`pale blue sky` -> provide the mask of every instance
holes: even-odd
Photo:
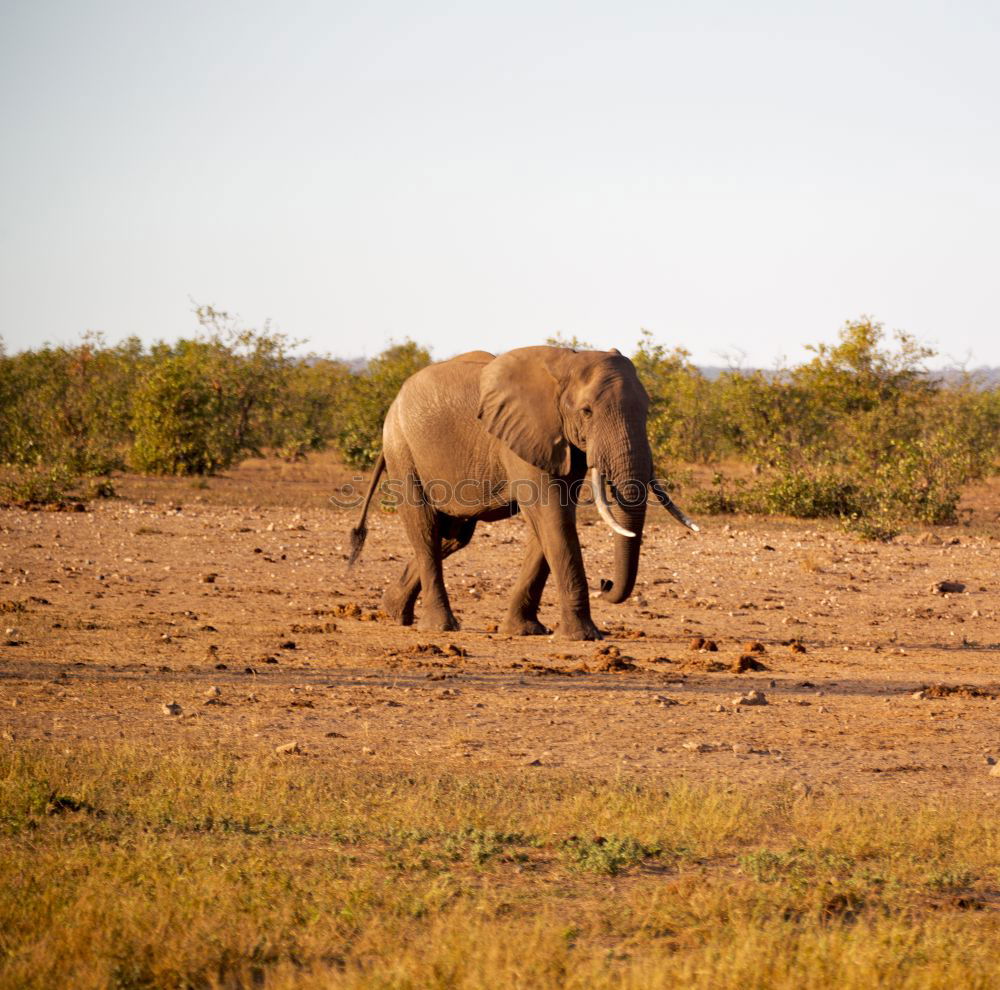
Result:
[[[947,358],[1000,366],[1000,6],[994,2],[586,2],[424,3],[0,0],[0,331],[8,350],[75,339],[84,329],[168,339],[195,331],[191,299],[238,312],[251,325],[270,317],[280,329],[337,355],[372,354],[393,337],[428,342],[438,357],[474,347],[502,350],[561,332],[604,346],[632,347],[641,325],[708,364],[741,351],[749,365],[803,357],[801,344],[833,339],[843,320],[867,313],[937,345]]]

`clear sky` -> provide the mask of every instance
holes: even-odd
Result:
[[[802,358],[802,344],[833,339],[843,321],[866,313],[935,345],[947,359],[1000,366],[1000,5],[993,0],[828,2],[634,2],[420,2],[209,0],[0,0],[0,332],[9,350],[75,339],[84,329],[167,340],[196,331],[191,300],[238,312],[250,326],[271,317],[277,327],[337,356],[373,354],[393,338],[424,341],[441,357],[470,348],[505,350],[559,333],[626,350],[644,327],[708,365],[738,354],[752,366]]]

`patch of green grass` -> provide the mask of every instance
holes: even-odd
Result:
[[[494,987],[897,987],[990,986],[1000,930],[1000,826],[989,806],[862,804],[835,796],[799,799],[780,786],[744,789],[597,779],[572,774],[395,772],[333,766],[313,761],[107,746],[75,749],[0,746],[0,988],[294,987],[481,988]]]

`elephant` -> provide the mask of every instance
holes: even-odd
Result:
[[[549,634],[537,617],[543,589],[551,572],[560,598],[559,637],[589,641],[603,636],[592,621],[588,586],[576,526],[576,511],[585,479],[589,481],[599,515],[616,534],[613,578],[601,581],[599,598],[612,603],[623,603],[634,589],[649,491],[677,520],[694,531],[699,529],[674,503],[655,477],[646,428],[649,400],[631,361],[617,350],[595,351],[532,345],[496,356],[484,351],[472,351],[423,368],[406,380],[388,411],[383,425],[383,448],[352,534],[349,567],[357,560],[367,536],[366,516],[384,471],[392,481],[400,515],[414,553],[397,582],[385,590],[382,610],[402,626],[414,623],[416,600],[421,596],[420,628],[443,631],[459,629],[444,583],[442,560],[469,544],[477,524],[522,514],[531,529],[527,551],[500,632],[511,635]],[[614,500],[609,504],[604,481],[610,484]]]

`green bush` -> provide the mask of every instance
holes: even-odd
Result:
[[[72,347],[46,347],[12,356],[0,356],[0,462],[18,465],[59,465],[76,474],[105,474],[122,466],[130,441],[128,426],[131,396],[143,366],[142,344],[135,337],[109,348],[99,335],[87,334],[79,345]]]
[[[356,377],[346,392],[342,418],[336,438],[336,444],[345,461],[354,468],[369,468],[378,457],[382,444],[382,425],[388,409],[404,381],[415,372],[430,363],[430,352],[411,341],[392,346],[370,361],[366,369]]]
[[[181,341],[172,347],[161,344],[153,348],[148,370],[135,391],[131,422],[134,439],[129,462],[139,471],[156,474],[196,475],[213,473],[227,467],[246,454],[258,454],[273,425],[274,412],[287,390],[288,359],[286,338],[266,327],[261,331],[242,329],[225,313],[204,306],[197,311],[200,322],[210,333],[205,339]]]
[[[0,478],[0,505],[15,505],[22,508],[35,508],[47,506],[60,506],[76,498],[75,491],[78,479],[64,467],[48,469],[21,466],[8,469]]]

